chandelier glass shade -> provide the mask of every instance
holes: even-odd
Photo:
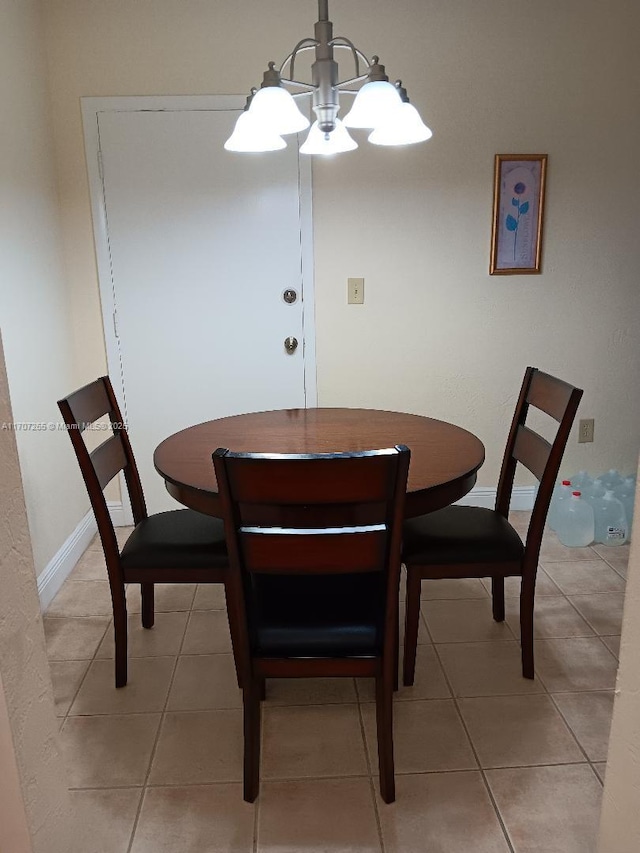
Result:
[[[406,91],[399,80],[396,85],[400,100],[400,104],[389,116],[389,120],[380,123],[368,137],[369,142],[377,145],[388,146],[411,144],[427,140],[432,137],[432,132],[423,122],[417,110],[409,101]]]
[[[260,89],[253,96],[248,114],[261,126],[270,130],[281,136],[302,131],[310,126],[310,121],[299,109],[292,95],[284,88],[277,86],[269,86]]]
[[[432,135],[432,131],[423,123],[417,110],[411,103],[404,103],[397,112],[392,120],[375,128],[369,136],[368,141],[374,144],[383,146],[406,145],[428,140]]]
[[[336,119],[336,128],[330,133],[323,133],[319,128],[317,120],[312,126],[306,140],[300,148],[301,153],[305,154],[320,155],[328,156],[334,154],[353,150],[358,147],[356,141],[350,136],[343,123],[338,119]]]
[[[370,130],[369,141],[377,145],[408,145],[426,140],[433,135],[409,100],[401,82],[390,83],[384,67],[374,55],[370,61],[348,38],[333,35],[333,25],[328,17],[328,0],[318,0],[319,18],[315,25],[314,37],[302,39],[278,69],[269,61],[260,90],[253,89],[230,137],[224,145],[227,150],[241,152],[274,151],[286,146],[283,136],[304,131],[309,127],[310,121],[299,108],[297,103],[309,97],[316,118],[300,151],[305,154],[328,155],[353,150],[358,147],[346,128]],[[295,62],[298,55],[310,51],[314,52],[310,81],[295,80]],[[341,81],[335,53],[338,49],[347,50],[354,65],[354,75]],[[337,117],[342,107],[340,97],[349,98],[350,108],[342,121]]]
[[[345,117],[344,122],[347,127],[371,129],[386,123],[393,117],[393,112],[401,107],[402,103],[396,87],[388,82],[380,80],[366,83],[359,91],[351,109]]]
[[[242,152],[262,152],[278,150],[286,147],[286,142],[276,132],[265,127],[248,112],[243,112],[238,119],[231,137],[225,142],[224,147],[227,151]]]

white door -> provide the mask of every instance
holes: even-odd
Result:
[[[153,450],[164,437],[189,425],[214,418],[251,411],[315,405],[315,367],[308,280],[303,283],[308,227],[301,214],[307,189],[302,187],[296,137],[284,151],[261,155],[239,155],[224,151],[223,145],[237,117],[237,109],[94,109],[100,166],[97,200],[103,211],[96,224],[96,241],[105,243],[98,252],[110,375],[119,389],[150,512],[174,506],[152,464]],[[290,353],[284,343],[287,338],[296,338],[298,347]]]

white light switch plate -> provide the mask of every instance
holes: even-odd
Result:
[[[348,304],[364,304],[364,278],[348,278]]]

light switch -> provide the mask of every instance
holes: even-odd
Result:
[[[364,304],[364,278],[348,278],[348,304]]]

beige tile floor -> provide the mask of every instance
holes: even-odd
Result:
[[[378,796],[374,706],[371,683],[347,679],[270,682],[263,711],[262,791],[254,806],[242,802],[242,701],[236,684],[222,591],[216,586],[158,587],[154,630],[140,628],[138,589],[130,588],[130,646],[129,685],[114,690],[109,598],[99,544],[90,546],[44,618],[57,708],[73,797],[82,813],[83,853],[266,853],[344,851],[476,853],[590,853],[595,847],[617,662],[628,547],[566,549],[550,533],[544,539],[537,596],[535,681],[522,680],[519,662],[517,581],[507,583],[507,621],[500,625],[492,622],[488,584],[476,580],[423,583],[422,620],[415,687],[400,689],[395,704],[397,803],[385,806]],[[526,515],[514,513],[514,524],[524,530]]]

